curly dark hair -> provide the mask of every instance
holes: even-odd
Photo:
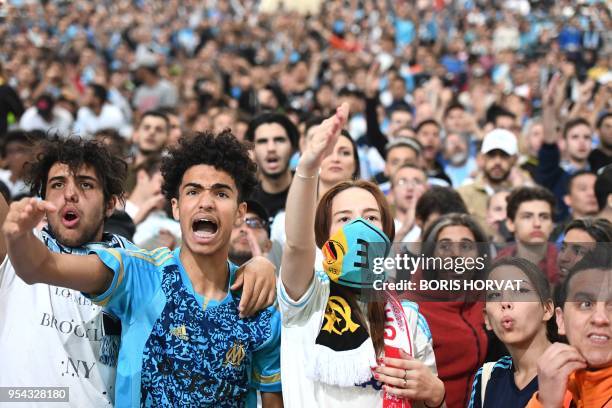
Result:
[[[190,137],[180,139],[179,145],[170,152],[163,160],[161,171],[164,179],[162,187],[162,191],[168,200],[178,197],[178,190],[185,172],[194,165],[209,165],[218,170],[226,172],[233,178],[238,190],[238,201],[242,202],[248,198],[257,184],[256,174],[257,166],[250,158],[246,147],[237,140],[230,130],[224,130],[216,135],[208,131],[204,133],[199,132]]]
[[[36,161],[27,165],[26,181],[33,194],[45,198],[46,189],[49,171],[54,164],[59,163],[66,164],[72,172],[76,172],[82,165],[92,166],[102,186],[105,201],[108,202],[113,196],[117,196],[122,201],[124,197],[124,184],[127,174],[127,163],[119,157],[112,155],[105,145],[97,141],[78,138],[63,139],[55,138],[40,143],[36,157]]]
[[[507,199],[507,218],[514,221],[516,217],[519,208],[522,203],[530,201],[546,201],[550,206],[552,214],[554,217],[556,201],[555,196],[546,188],[539,186],[524,186],[513,189]]]

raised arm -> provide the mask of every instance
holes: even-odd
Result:
[[[294,300],[298,300],[306,291],[314,276],[315,246],[314,228],[318,174],[322,160],[332,152],[341,130],[347,121],[349,112],[348,104],[344,103],[337,110],[336,114],[322,122],[315,130],[298,164],[289,192],[286,205],[286,242],[282,260],[281,277],[287,294]]]
[[[559,97],[559,94],[562,93],[565,86],[565,82],[557,72],[552,78],[545,91],[542,107],[542,118],[544,130],[544,143],[551,144],[555,144],[558,140],[557,117],[557,105],[556,101]]]
[[[56,207],[51,203],[33,198],[26,198],[11,204],[3,226],[3,233],[9,258],[17,274],[28,284],[45,283],[70,288],[94,295],[102,293],[108,288],[111,283],[113,275],[95,255],[87,256],[81,256],[62,254],[57,254],[50,252],[43,242],[36,238],[33,233],[33,229],[42,219],[46,212],[57,211]]]
[[[379,96],[378,93],[380,78],[380,65],[378,62],[374,62],[367,73],[365,93],[366,97],[365,101],[366,135],[366,141],[368,145],[376,148],[380,155],[384,158],[386,154],[385,149],[387,138],[380,129],[377,110],[379,102],[378,101]]]

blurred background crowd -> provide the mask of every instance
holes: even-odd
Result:
[[[612,16],[609,1],[358,0],[287,0],[47,1],[13,0],[0,3],[0,189],[8,201],[29,195],[24,164],[36,158],[36,140],[53,137],[97,138],[129,163],[125,203],[107,223],[107,228],[147,248],[180,244],[180,226],[172,218],[161,190],[160,158],[182,138],[197,132],[231,130],[236,138],[249,144],[258,167],[259,188],[248,204],[247,218],[232,234],[230,258],[239,264],[262,252],[279,266],[285,234],[284,207],[296,164],[309,139],[309,131],[343,102],[350,103],[350,120],[333,151],[320,168],[318,197],[343,180],[363,179],[376,181],[395,211],[395,242],[407,244],[443,240],[444,227],[464,225],[471,241],[496,243],[500,255],[519,255],[538,265],[552,284],[562,281],[568,270],[594,242],[612,242]],[[475,356],[476,362],[463,365],[452,406],[466,406],[470,379],[485,357],[486,346],[470,351],[473,328],[460,319],[447,319],[442,311],[426,315],[435,337],[465,331],[466,347],[454,347],[462,356],[436,354],[442,379],[454,375],[445,371],[454,361]],[[481,338],[485,337],[480,309],[473,317]],[[441,215],[460,212],[471,216],[448,216],[434,225]]]
[[[272,0],[168,1],[40,1],[12,0],[0,7],[0,129],[4,169],[0,175],[7,198],[29,194],[23,179],[23,164],[32,158],[32,140],[52,136],[100,138],[131,164],[126,211],[137,226],[165,204],[159,190],[159,157],[183,135],[198,131],[231,129],[237,139],[255,142],[254,156],[260,168],[261,190],[256,198],[267,211],[271,222],[282,209],[299,151],[307,141],[307,129],[332,112],[341,102],[348,101],[352,110],[347,136],[351,159],[332,168],[326,183],[353,177],[376,180],[395,206],[404,233],[413,232],[408,240],[417,239],[414,210],[423,188],[408,182],[409,192],[397,192],[392,178],[398,168],[407,163],[424,169],[428,186],[439,185],[458,190],[469,209],[500,242],[512,239],[503,222],[505,197],[511,187],[540,183],[556,196],[555,222],[600,213],[594,186],[597,172],[612,161],[612,73],[611,10],[604,1],[480,1],[468,0],[402,1],[276,1]],[[290,143],[285,151],[276,141],[259,141],[257,127],[268,122],[277,123]],[[584,180],[574,194],[567,181],[578,171]],[[282,228],[272,228],[272,234],[282,242]],[[170,223],[162,230],[177,233],[176,225]]]

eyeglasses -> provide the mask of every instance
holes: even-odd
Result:
[[[415,187],[424,185],[425,183],[424,181],[417,179],[412,179],[400,178],[397,182],[397,186],[404,186],[406,187],[411,186]]]
[[[263,229],[267,227],[267,222],[259,218],[251,217],[253,218],[246,218],[245,217],[244,222],[249,228],[254,229]]]

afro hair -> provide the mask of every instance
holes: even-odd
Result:
[[[197,165],[209,165],[218,170],[226,172],[233,178],[239,192],[238,196],[240,203],[248,198],[257,184],[256,172],[257,166],[251,159],[245,146],[227,129],[216,135],[210,132],[196,133],[194,136],[180,139],[179,145],[168,154],[163,160],[161,171],[164,179],[162,190],[168,200],[178,197],[178,191],[185,173],[190,168]]]

